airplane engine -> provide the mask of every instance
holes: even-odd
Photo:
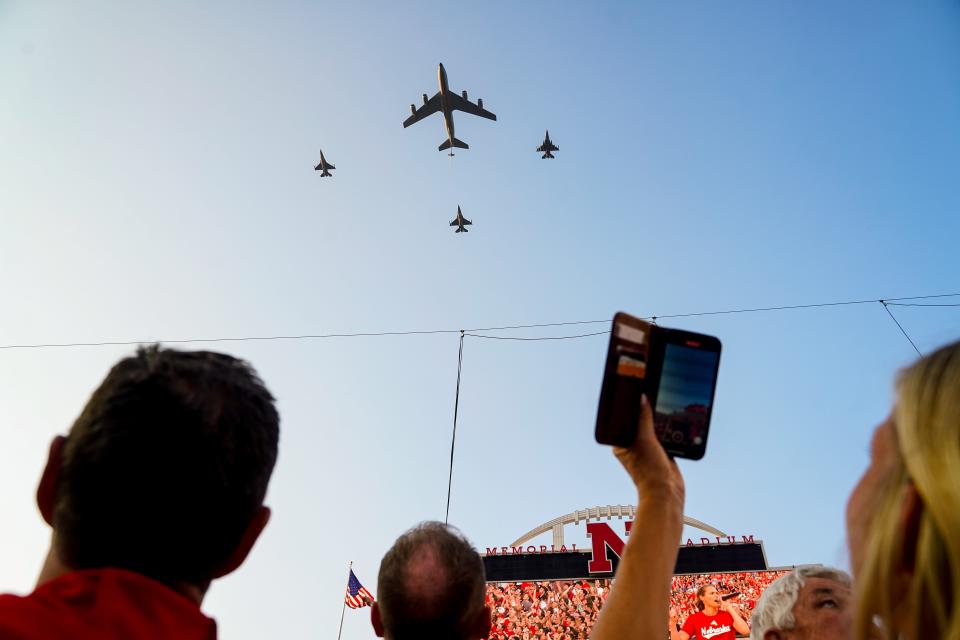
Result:
[[[468,100],[468,92],[465,90],[462,91],[462,96],[464,100]]]
[[[428,97],[426,93],[422,94],[422,100],[424,105],[427,105],[428,101]]]
[[[483,107],[483,102],[482,98],[478,98],[477,102],[477,106],[482,109]]]
[[[414,115],[416,114],[416,108],[414,104],[411,104],[410,106],[411,114]]]

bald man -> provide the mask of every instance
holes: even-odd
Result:
[[[382,560],[378,578],[378,601],[372,605],[371,621],[377,636],[390,640],[421,640],[425,638],[441,638],[453,640],[479,640],[487,637],[491,629],[491,612],[485,603],[485,573],[480,555],[458,530],[438,522],[423,522],[400,536]]]

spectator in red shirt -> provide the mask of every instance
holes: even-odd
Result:
[[[181,352],[152,346],[114,365],[66,435],[54,438],[36,496],[40,512],[53,531],[51,545],[34,591],[26,596],[0,595],[0,638],[168,638],[208,640],[216,637],[216,624],[199,610],[210,582],[240,567],[270,517],[263,500],[277,455],[279,420],[273,398],[248,363],[213,352]]]
[[[670,620],[670,635],[672,640],[735,640],[737,633],[745,635],[750,633],[749,627],[739,614],[736,606],[729,600],[724,600],[714,585],[703,585],[697,590],[698,607],[699,611],[688,617],[680,631],[676,630],[675,619]]]

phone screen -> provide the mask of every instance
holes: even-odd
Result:
[[[699,448],[704,445],[711,411],[720,352],[708,351],[679,344],[668,343],[665,348],[658,393],[654,411],[655,429],[660,440],[669,449],[676,447],[686,450]]]

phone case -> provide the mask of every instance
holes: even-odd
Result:
[[[614,316],[599,404],[595,436],[599,443],[625,447],[630,446],[635,438],[641,410],[641,395],[646,395],[654,412],[654,423],[658,439],[670,455],[691,459],[699,459],[704,455],[719,363],[720,341],[714,337],[654,325],[620,311]],[[661,404],[660,397],[665,377],[671,383]]]
[[[640,414],[640,398],[644,393],[653,403],[650,379],[654,379],[653,372],[655,363],[651,361],[654,330],[657,326],[621,312],[614,315],[602,387],[595,434],[596,440],[602,444],[626,447],[633,443]]]

